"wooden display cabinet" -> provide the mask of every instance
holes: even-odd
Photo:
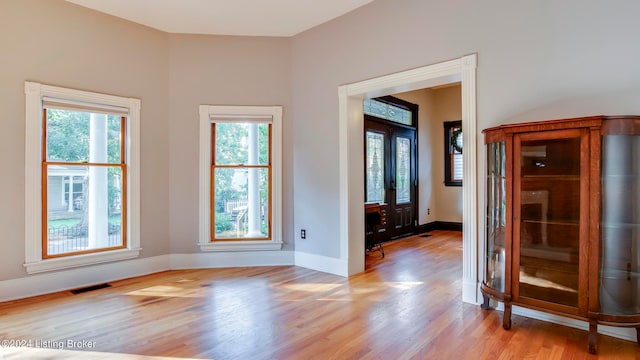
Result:
[[[598,324],[635,327],[640,345],[640,202],[640,116],[595,116],[589,117],[505,125],[484,130],[488,156],[487,171],[487,202],[485,271],[482,292],[484,296],[483,308],[489,308],[490,298],[504,303],[503,328],[511,328],[511,306],[515,305],[589,321],[589,352],[596,353]]]

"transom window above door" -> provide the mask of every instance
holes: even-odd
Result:
[[[386,101],[384,96],[383,98],[369,99],[365,99],[363,103],[363,110],[365,114],[373,116],[401,124],[410,126],[414,126],[412,113],[410,110],[402,108],[392,103]]]

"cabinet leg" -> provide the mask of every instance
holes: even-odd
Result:
[[[490,308],[489,301],[490,303],[490,298],[488,295],[484,294],[483,295],[483,302],[481,305],[481,309],[485,310],[489,310]]]
[[[512,308],[510,304],[505,302],[504,306],[503,323],[503,328],[508,331],[511,327],[511,312]]]
[[[637,340],[636,340],[638,345],[640,345],[640,327],[637,327],[636,330],[636,336]]]
[[[589,353],[594,354],[598,353],[597,352],[597,339],[598,335],[597,326],[597,321],[593,320],[589,320],[589,331],[588,335],[589,347]]]

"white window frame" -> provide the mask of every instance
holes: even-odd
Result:
[[[140,194],[140,99],[128,98],[41,84],[27,81],[25,85],[25,117],[26,123],[25,138],[25,268],[29,274],[51,271],[134,258],[140,255]],[[42,102],[45,97],[52,98],[81,107],[109,109],[111,107],[124,108],[128,110],[125,145],[127,169],[127,248],[123,249],[46,259],[42,259],[42,146],[43,126],[42,122],[43,106]]]
[[[199,131],[200,136],[199,143],[199,232],[198,245],[202,251],[241,251],[278,250],[282,249],[282,167],[282,106],[229,106],[199,105],[200,122]],[[229,118],[240,119],[249,122],[253,120],[264,122],[265,118],[270,118],[272,122],[272,141],[271,145],[272,175],[272,201],[270,210],[272,215],[272,237],[268,240],[252,240],[242,241],[234,240],[224,241],[218,240],[211,242],[210,200],[211,190],[210,176],[212,143],[211,134],[211,125],[216,119],[220,120]]]

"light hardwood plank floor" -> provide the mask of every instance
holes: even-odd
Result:
[[[433,231],[431,237],[416,236],[386,244],[384,260],[375,252],[367,256],[367,271],[349,279],[293,266],[170,271],[111,283],[112,287],[76,295],[64,292],[10,302],[0,303],[0,339],[26,342],[27,347],[0,348],[0,359],[165,359],[170,358],[221,359],[607,359],[640,359],[640,348],[635,343],[600,335],[598,356],[587,354],[587,332],[514,315],[512,329],[506,332],[501,326],[501,311],[482,311],[479,306],[461,303],[462,255],[461,233],[448,231]]]

